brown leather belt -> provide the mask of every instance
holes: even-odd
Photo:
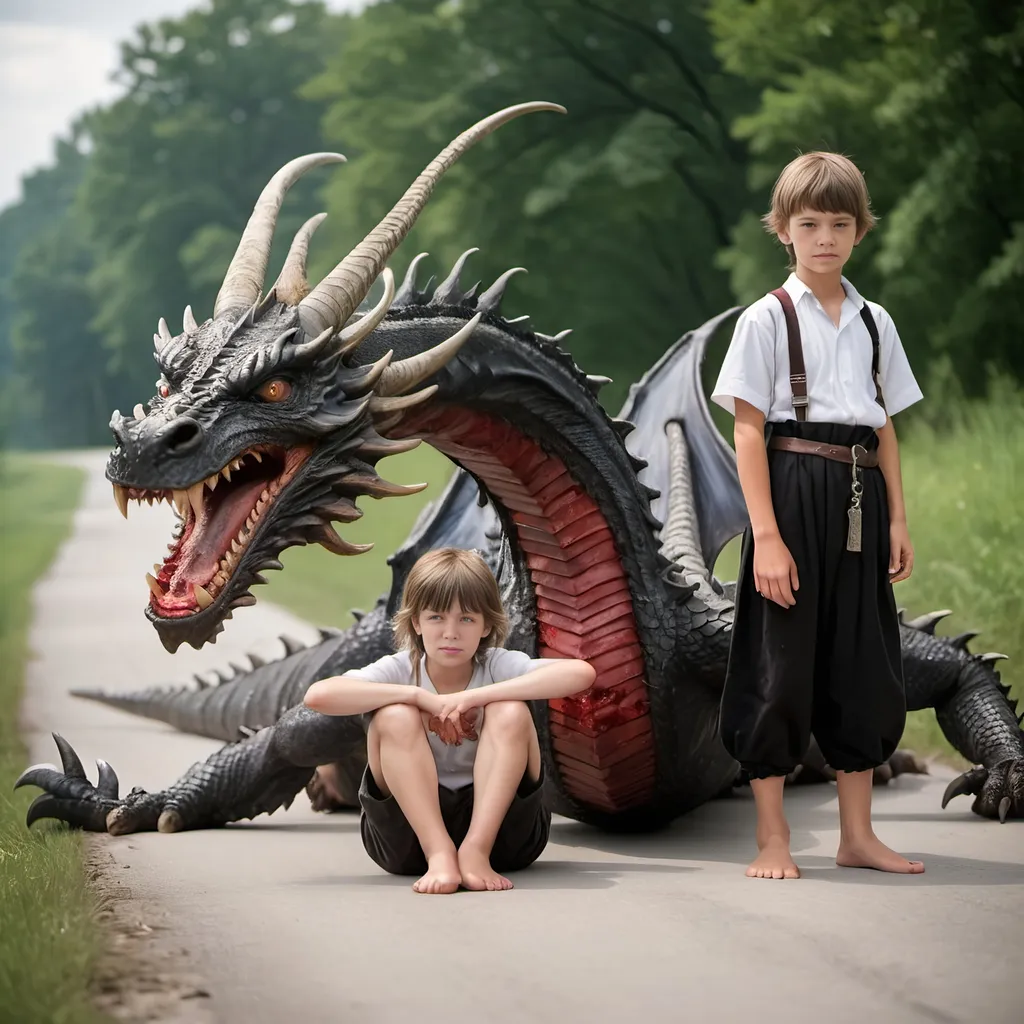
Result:
[[[791,451],[799,453],[816,455],[853,465],[852,448],[847,446],[833,445],[795,437],[775,435],[769,438],[768,448]],[[868,451],[858,445],[864,453],[857,456],[857,466],[871,468],[878,466],[878,455],[876,450]]]

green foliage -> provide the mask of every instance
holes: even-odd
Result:
[[[0,597],[0,755],[0,975],[0,1018],[26,1024],[91,1024],[104,1019],[91,1008],[87,991],[99,946],[93,898],[86,886],[81,860],[81,834],[41,826],[30,832],[24,827],[25,812],[36,791],[10,791],[10,783],[26,767],[26,751],[18,736],[17,714],[26,659],[31,586],[46,569],[69,529],[72,511],[77,502],[83,475],[77,470],[32,464],[20,458],[7,458],[0,469],[0,548],[3,552],[4,585]]]
[[[1024,157],[1024,91],[1020,69],[1024,54],[1024,7],[995,0],[951,2],[868,0],[854,12],[810,0],[711,0],[710,19],[724,68],[763,88],[758,109],[736,121],[737,134],[750,143],[750,180],[767,209],[769,186],[786,162],[799,152],[823,147],[848,153],[864,170],[881,223],[851,263],[851,275],[865,293],[883,303],[893,315],[913,362],[924,369],[944,355],[971,395],[985,391],[987,363],[1024,378],[1024,349],[1018,339],[1024,311],[1024,202],[1018,172]],[[778,279],[786,263],[781,249],[751,243],[753,219],[743,219],[734,231],[732,248],[723,259],[738,295],[751,299],[772,271]]]
[[[329,145],[338,145],[352,161],[327,187],[329,219],[320,232],[329,243],[329,258],[315,257],[314,268],[323,272],[386,213],[426,164],[457,134],[494,110],[527,100],[546,99],[565,105],[569,117],[537,113],[500,129],[450,168],[394,263],[400,271],[417,251],[430,251],[429,271],[444,274],[465,248],[480,247],[465,271],[468,284],[480,276],[485,285],[512,265],[529,268],[509,290],[508,315],[529,312],[535,328],[550,333],[572,326],[571,349],[582,367],[617,378],[602,396],[614,405],[624,397],[626,388],[680,333],[730,304],[726,276],[713,262],[715,251],[727,241],[728,227],[745,204],[743,147],[729,136],[728,122],[748,101],[744,85],[722,75],[713,57],[700,3],[646,1],[625,7],[602,0],[558,0],[546,3],[471,0],[443,5],[409,0],[374,5],[353,20],[323,73],[304,92],[330,104],[323,128]]]

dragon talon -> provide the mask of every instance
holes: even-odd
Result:
[[[180,813],[174,809],[166,809],[160,814],[157,825],[157,830],[162,833],[169,834],[178,832],[184,830],[184,821]]]
[[[70,777],[86,780],[85,771],[80,759],[69,742],[58,733],[52,732],[52,736],[58,748],[61,758],[64,774]]]
[[[119,780],[113,768],[105,761],[97,758],[98,780],[96,791],[105,799],[117,800],[119,796]]]
[[[1011,798],[1008,796],[1004,796],[1000,801],[998,807],[998,815],[1000,823],[1005,823],[1011,804]]]
[[[988,770],[982,767],[977,767],[965,772],[950,782],[943,794],[941,806],[943,810],[953,798],[962,795],[977,795],[988,778]]]

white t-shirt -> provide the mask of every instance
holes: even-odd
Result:
[[[841,278],[846,294],[841,310],[838,328],[807,285],[792,273],[783,286],[793,299],[799,325],[807,379],[807,421],[884,426],[887,412],[891,416],[923,398],[890,315],[879,304],[865,301],[846,278]],[[741,312],[711,399],[735,416],[735,398],[740,398],[759,409],[769,422],[796,419],[792,398],[787,332],[782,304],[769,293]],[[871,371],[872,340],[859,312],[866,302],[879,332],[879,379],[886,410],[877,403]]]
[[[453,791],[473,782],[474,763],[478,745],[478,741],[463,739],[461,745],[448,745],[433,733],[429,733],[428,738],[437,768],[439,784]],[[531,659],[526,653],[500,648],[488,648],[482,665],[476,663],[467,690],[518,677],[545,665],[554,663],[559,659]],[[415,684],[409,652],[404,651],[385,656],[367,666],[343,673],[342,678],[351,677],[369,681],[411,686]],[[425,662],[421,658],[419,670],[420,685],[430,692],[437,692],[425,669]]]

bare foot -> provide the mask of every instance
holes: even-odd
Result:
[[[458,858],[454,849],[428,858],[428,871],[411,886],[417,893],[426,894],[449,894],[457,891],[462,880],[460,872]]]
[[[477,849],[464,843],[458,852],[458,861],[463,885],[468,889],[476,891],[499,891],[513,889],[513,882],[494,871],[487,856]]]
[[[876,836],[872,835],[862,840],[841,842],[836,859],[837,866],[859,868],[869,868],[896,873],[917,874],[925,872],[923,862],[908,860],[886,846]]]
[[[783,835],[770,836],[763,842],[759,842],[760,855],[746,868],[746,876],[754,878],[795,879],[800,877],[800,872],[790,854],[788,838]]]

